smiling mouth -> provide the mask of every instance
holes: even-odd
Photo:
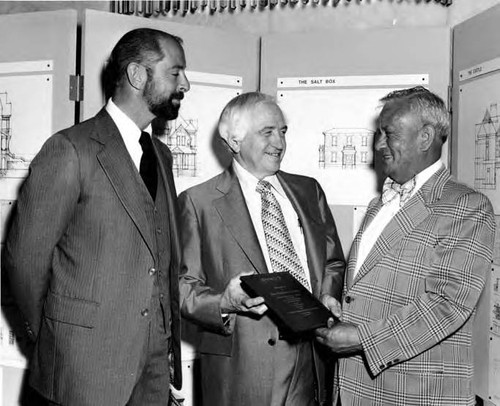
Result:
[[[272,153],[268,152],[265,153],[275,159],[280,159],[281,157],[281,152]]]

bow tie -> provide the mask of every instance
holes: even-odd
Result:
[[[414,177],[402,185],[396,182],[389,178],[386,179],[383,186],[382,197],[382,202],[384,205],[390,202],[398,196],[400,197],[399,207],[401,207],[407,202],[411,195],[414,189],[416,184],[415,177]]]

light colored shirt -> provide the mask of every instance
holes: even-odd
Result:
[[[141,157],[142,157],[142,148],[139,142],[141,131],[134,121],[125,114],[110,98],[105,107],[106,110],[109,114],[118,128],[127,149],[138,171],[139,170]],[[144,131],[148,132],[151,136],[152,129],[150,124]]]
[[[233,160],[233,168],[240,184],[260,246],[269,272],[273,272],[265,237],[261,213],[261,194],[256,191],[257,184],[259,180],[240,165],[237,161]],[[271,184],[273,192],[282,210],[289,233],[295,250],[306,275],[307,279],[310,285],[310,275],[307,263],[307,258],[303,231],[298,216],[286,195],[276,175],[272,175],[263,179]]]
[[[356,266],[355,267],[353,277],[354,278],[371,250],[384,229],[400,209],[400,200],[399,195],[394,199],[385,205],[384,204],[365,231],[362,235],[358,251]],[[428,181],[432,175],[436,173],[439,169],[443,167],[443,163],[439,160],[422,171],[415,176],[415,187],[409,199],[410,201],[424,183]]]

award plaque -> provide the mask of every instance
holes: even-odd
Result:
[[[330,311],[310,292],[297,280],[289,272],[275,272],[277,273],[254,274],[240,277],[242,288],[252,297],[260,296],[265,299],[265,303],[278,320],[278,324],[282,327],[289,333],[296,335],[312,332],[314,329],[327,326],[327,322],[329,318],[334,318]]]

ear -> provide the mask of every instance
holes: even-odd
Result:
[[[241,146],[241,140],[239,140],[236,136],[232,134],[227,134],[229,135],[225,138],[226,142],[231,150],[234,154],[238,154],[240,152]]]
[[[428,151],[431,148],[434,143],[436,136],[436,132],[435,128],[431,125],[427,124],[422,127],[422,128],[419,133],[420,147],[421,151],[426,152],[424,151]]]
[[[141,64],[134,62],[128,64],[126,72],[128,81],[131,86],[138,90],[143,89],[147,81],[147,75],[146,68]]]

